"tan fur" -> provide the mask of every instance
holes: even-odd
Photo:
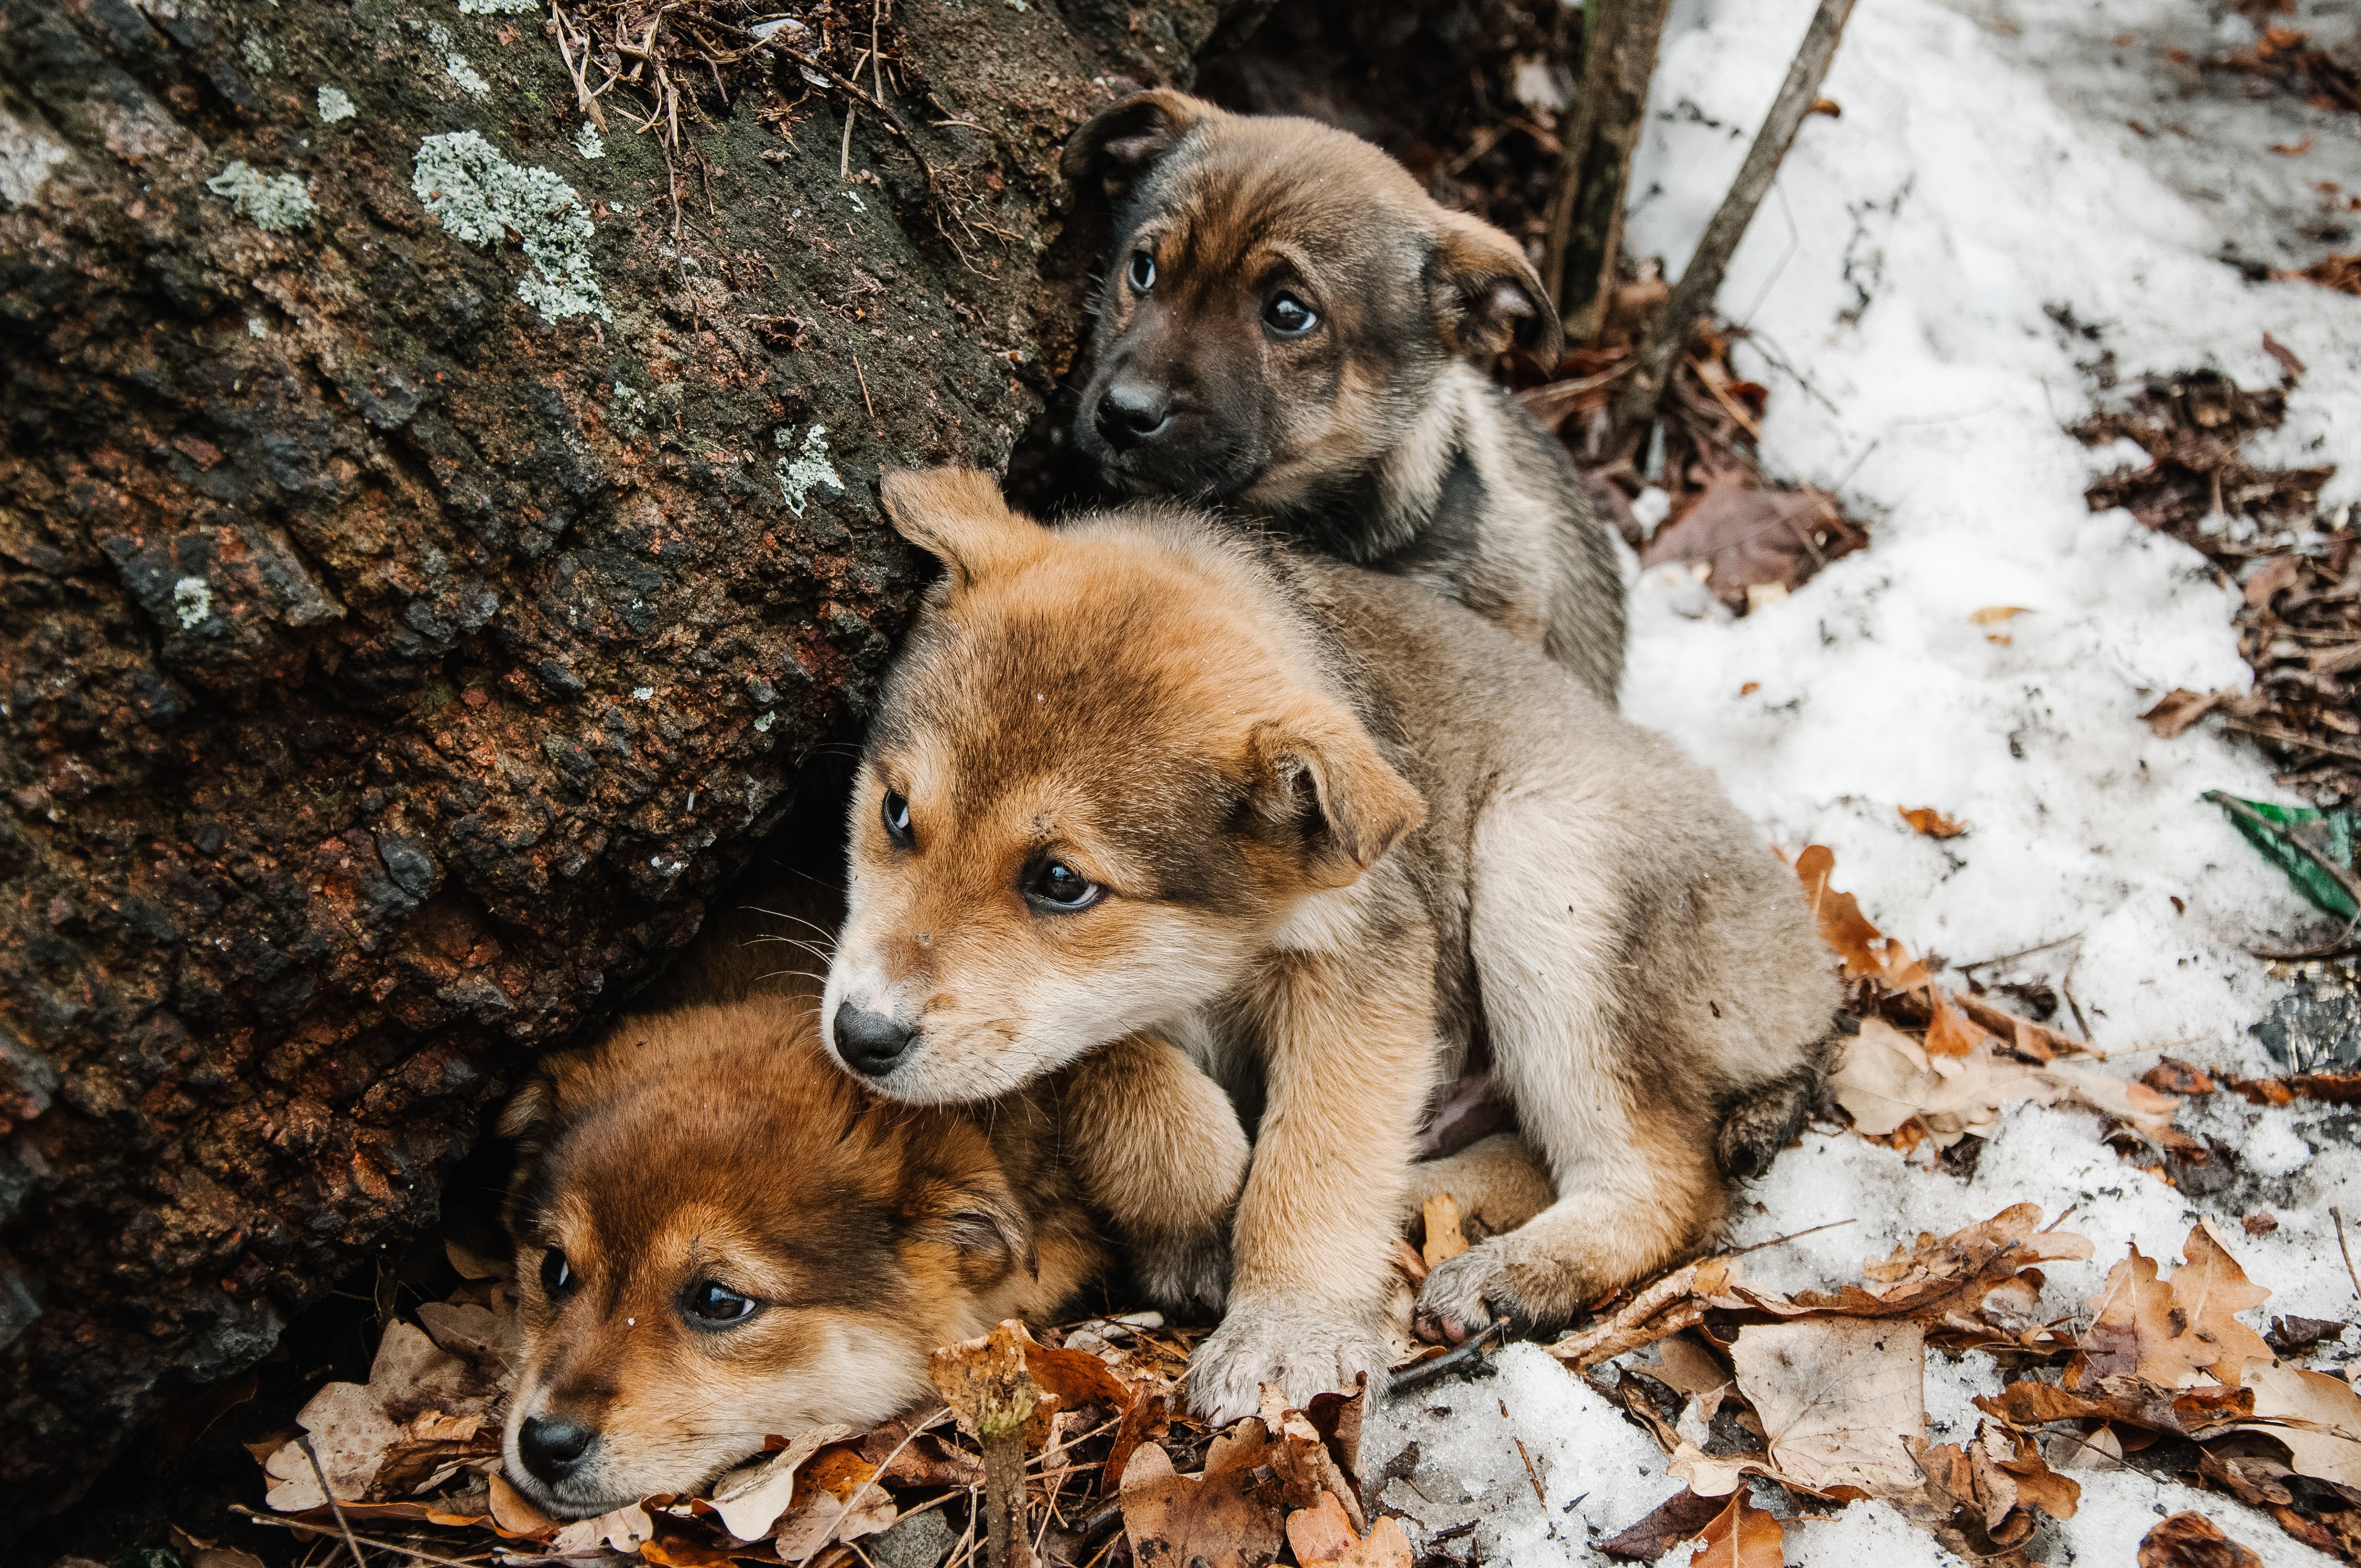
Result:
[[[1257,547],[1181,513],[1142,508],[1045,529],[994,502],[972,510],[961,532],[995,563],[938,586],[887,685],[856,788],[848,920],[829,982],[826,1019],[886,1014],[911,1036],[873,1081],[895,1098],[939,1103],[999,1095],[1126,1037],[1183,1053],[1232,1096],[1256,1139],[1233,1230],[1229,1316],[1192,1369],[1192,1397],[1212,1414],[1250,1412],[1264,1380],[1298,1399],[1383,1362],[1382,1312],[1414,1135],[1437,1086],[1459,1076],[1477,1035],[1560,1198],[1528,1223],[1435,1269],[1420,1307],[1448,1329],[1507,1313],[1541,1327],[1565,1321],[1599,1295],[1708,1245],[1727,1206],[1716,1141],[1727,1107],[1817,1062],[1838,994],[1796,884],[1702,769],[1621,719],[1538,652],[1410,584],[1316,558]],[[1132,1154],[1091,1153],[1089,1168],[1130,1173],[1126,1238],[1150,1251],[1220,1210],[1205,1178],[1175,1216],[1137,1201],[1141,1168],[1202,1136],[1202,1173],[1224,1169],[1225,1129],[1195,1132],[1210,1097],[1170,1091],[1171,1056],[1146,1052],[1159,1083],[1093,1113],[1093,1135],[1137,1140]],[[972,479],[899,476],[884,490],[895,518],[972,505]],[[1046,908],[1032,890],[1053,861],[1102,890],[1078,907]],[[887,791],[908,802],[906,843],[881,823]],[[1200,1260],[1217,1240],[1178,1244]]]
[[[501,1128],[524,1145],[508,1210],[522,1299],[522,1342],[503,1447],[507,1475],[541,1508],[561,1518],[594,1515],[653,1493],[692,1489],[779,1436],[818,1423],[872,1424],[928,1398],[928,1354],[1012,1316],[1047,1320],[1106,1258],[1056,1150],[1051,1086],[968,1110],[914,1108],[878,1101],[836,1069],[818,1046],[811,986],[760,987],[743,973],[748,950],[725,940],[710,967],[735,999],[622,1021],[600,1046],[553,1058],[511,1106]],[[582,1423],[598,1434],[581,1468],[547,1486],[522,1463],[518,1436],[527,1417]],[[683,1292],[710,1278],[761,1303],[743,1323],[714,1329],[693,1322]],[[576,1284],[555,1301],[542,1285],[549,1248],[561,1248]]]
[[[1060,163],[1080,189],[1112,202],[1116,241],[1099,300],[1074,439],[1107,481],[1126,493],[1217,502],[1312,547],[1424,583],[1548,652],[1612,704],[1623,664],[1624,596],[1612,544],[1564,451],[1482,367],[1522,335],[1543,362],[1555,362],[1561,334],[1547,291],[1519,243],[1490,224],[1439,205],[1402,167],[1368,142],[1307,118],[1235,115],[1180,93],[1157,89],[1108,108],[1074,133]],[[1301,335],[1274,331],[1264,313],[1281,293],[1312,309],[1318,321]],[[1124,411],[1152,406],[1170,415],[1154,432],[1138,433]],[[1154,267],[1143,288],[1136,261]]]

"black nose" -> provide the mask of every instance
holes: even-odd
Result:
[[[518,1441],[519,1453],[527,1470],[544,1484],[555,1485],[578,1467],[595,1445],[597,1434],[592,1428],[571,1420],[527,1418],[519,1429]]]
[[[1137,382],[1118,381],[1108,386],[1101,396],[1095,420],[1097,429],[1109,444],[1119,450],[1126,450],[1150,439],[1164,430],[1170,422],[1170,399],[1163,390]]]
[[[888,1073],[906,1051],[917,1031],[882,1014],[862,1010],[848,1000],[840,1004],[833,1021],[838,1052],[848,1066],[863,1074],[875,1077]]]

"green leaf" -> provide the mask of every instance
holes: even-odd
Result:
[[[2326,811],[2243,799],[2211,790],[2202,797],[2222,806],[2242,836],[2283,872],[2300,893],[2321,909],[2349,919],[2361,912],[2351,893],[2297,845],[2302,845],[2349,872],[2355,868],[2355,815],[2348,807]]]

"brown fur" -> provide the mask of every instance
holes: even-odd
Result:
[[[710,981],[730,1000],[623,1021],[600,1046],[553,1058],[508,1109],[501,1130],[523,1144],[508,1208],[522,1302],[522,1343],[503,1449],[508,1475],[539,1506],[560,1518],[594,1515],[654,1492],[692,1489],[778,1435],[819,1423],[871,1424],[928,1398],[928,1352],[1013,1316],[1047,1319],[1105,1259],[1056,1148],[1049,1092],[1013,1095],[972,1110],[916,1108],[880,1101],[835,1068],[818,1044],[811,987],[760,989],[735,943],[717,943]],[[596,1431],[595,1445],[575,1471],[546,1483],[524,1464],[518,1441],[525,1418],[577,1422]],[[758,1301],[754,1314],[732,1327],[699,1327],[685,1306],[687,1290],[709,1278]],[[561,1249],[575,1283],[559,1300],[543,1288],[549,1249]]]
[[[1367,142],[1306,118],[1235,115],[1183,93],[1159,89],[1106,109],[1071,138],[1061,166],[1081,190],[1112,199],[1117,244],[1100,301],[1074,439],[1108,481],[1127,493],[1219,502],[1316,549],[1421,581],[1545,651],[1612,704],[1623,661],[1624,598],[1613,547],[1564,450],[1478,367],[1521,335],[1554,363],[1560,326],[1535,270],[1509,235],[1433,201],[1406,170]],[[1283,294],[1313,313],[1308,331],[1281,332],[1268,314]]]
[[[1229,1315],[1191,1373],[1195,1399],[1217,1415],[1252,1410],[1264,1380],[1298,1399],[1383,1362],[1381,1321],[1413,1137],[1436,1086],[1457,1076],[1479,1035],[1560,1199],[1527,1223],[1443,1265],[1425,1284],[1421,1310],[1449,1328],[1507,1312],[1538,1326],[1563,1321],[1600,1294],[1708,1245],[1727,1207],[1715,1146],[1725,1107],[1811,1067],[1837,997],[1797,885],[1702,770],[1616,715],[1535,651],[1400,580],[1246,542],[1182,512],[1139,508],[1047,530],[1008,511],[987,478],[946,475],[889,477],[884,498],[898,526],[949,564],[887,684],[856,789],[847,921],[823,1007],[835,1045],[848,1019],[890,1018],[906,1036],[899,1056],[864,1068],[888,1095],[932,1103],[1000,1095],[1126,1038],[1168,1074],[1183,1056],[1225,1088],[1257,1137],[1230,1234]],[[1076,1126],[1155,1149],[1224,1146],[1206,1100],[1101,1078],[1071,1100]],[[1221,1216],[1218,1152],[1171,1212],[1148,1179],[1093,1195],[1137,1246]],[[1042,904],[1053,864],[1101,890],[1071,908]],[[908,808],[906,830],[886,826],[888,793]],[[1219,1256],[1202,1237],[1177,1274]],[[1153,1158],[1099,1155],[1137,1177]]]

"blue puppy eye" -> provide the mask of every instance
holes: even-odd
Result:
[[[1156,280],[1157,269],[1154,258],[1146,250],[1136,250],[1130,258],[1126,276],[1133,289],[1143,294],[1151,291]]]
[[[1291,293],[1281,292],[1271,299],[1263,311],[1263,321],[1272,331],[1285,336],[1301,336],[1308,333],[1319,321],[1318,313]]]
[[[757,1304],[753,1299],[731,1289],[716,1280],[705,1279],[690,1285],[683,1299],[684,1308],[690,1316],[707,1325],[721,1326],[740,1322],[753,1313]]]

